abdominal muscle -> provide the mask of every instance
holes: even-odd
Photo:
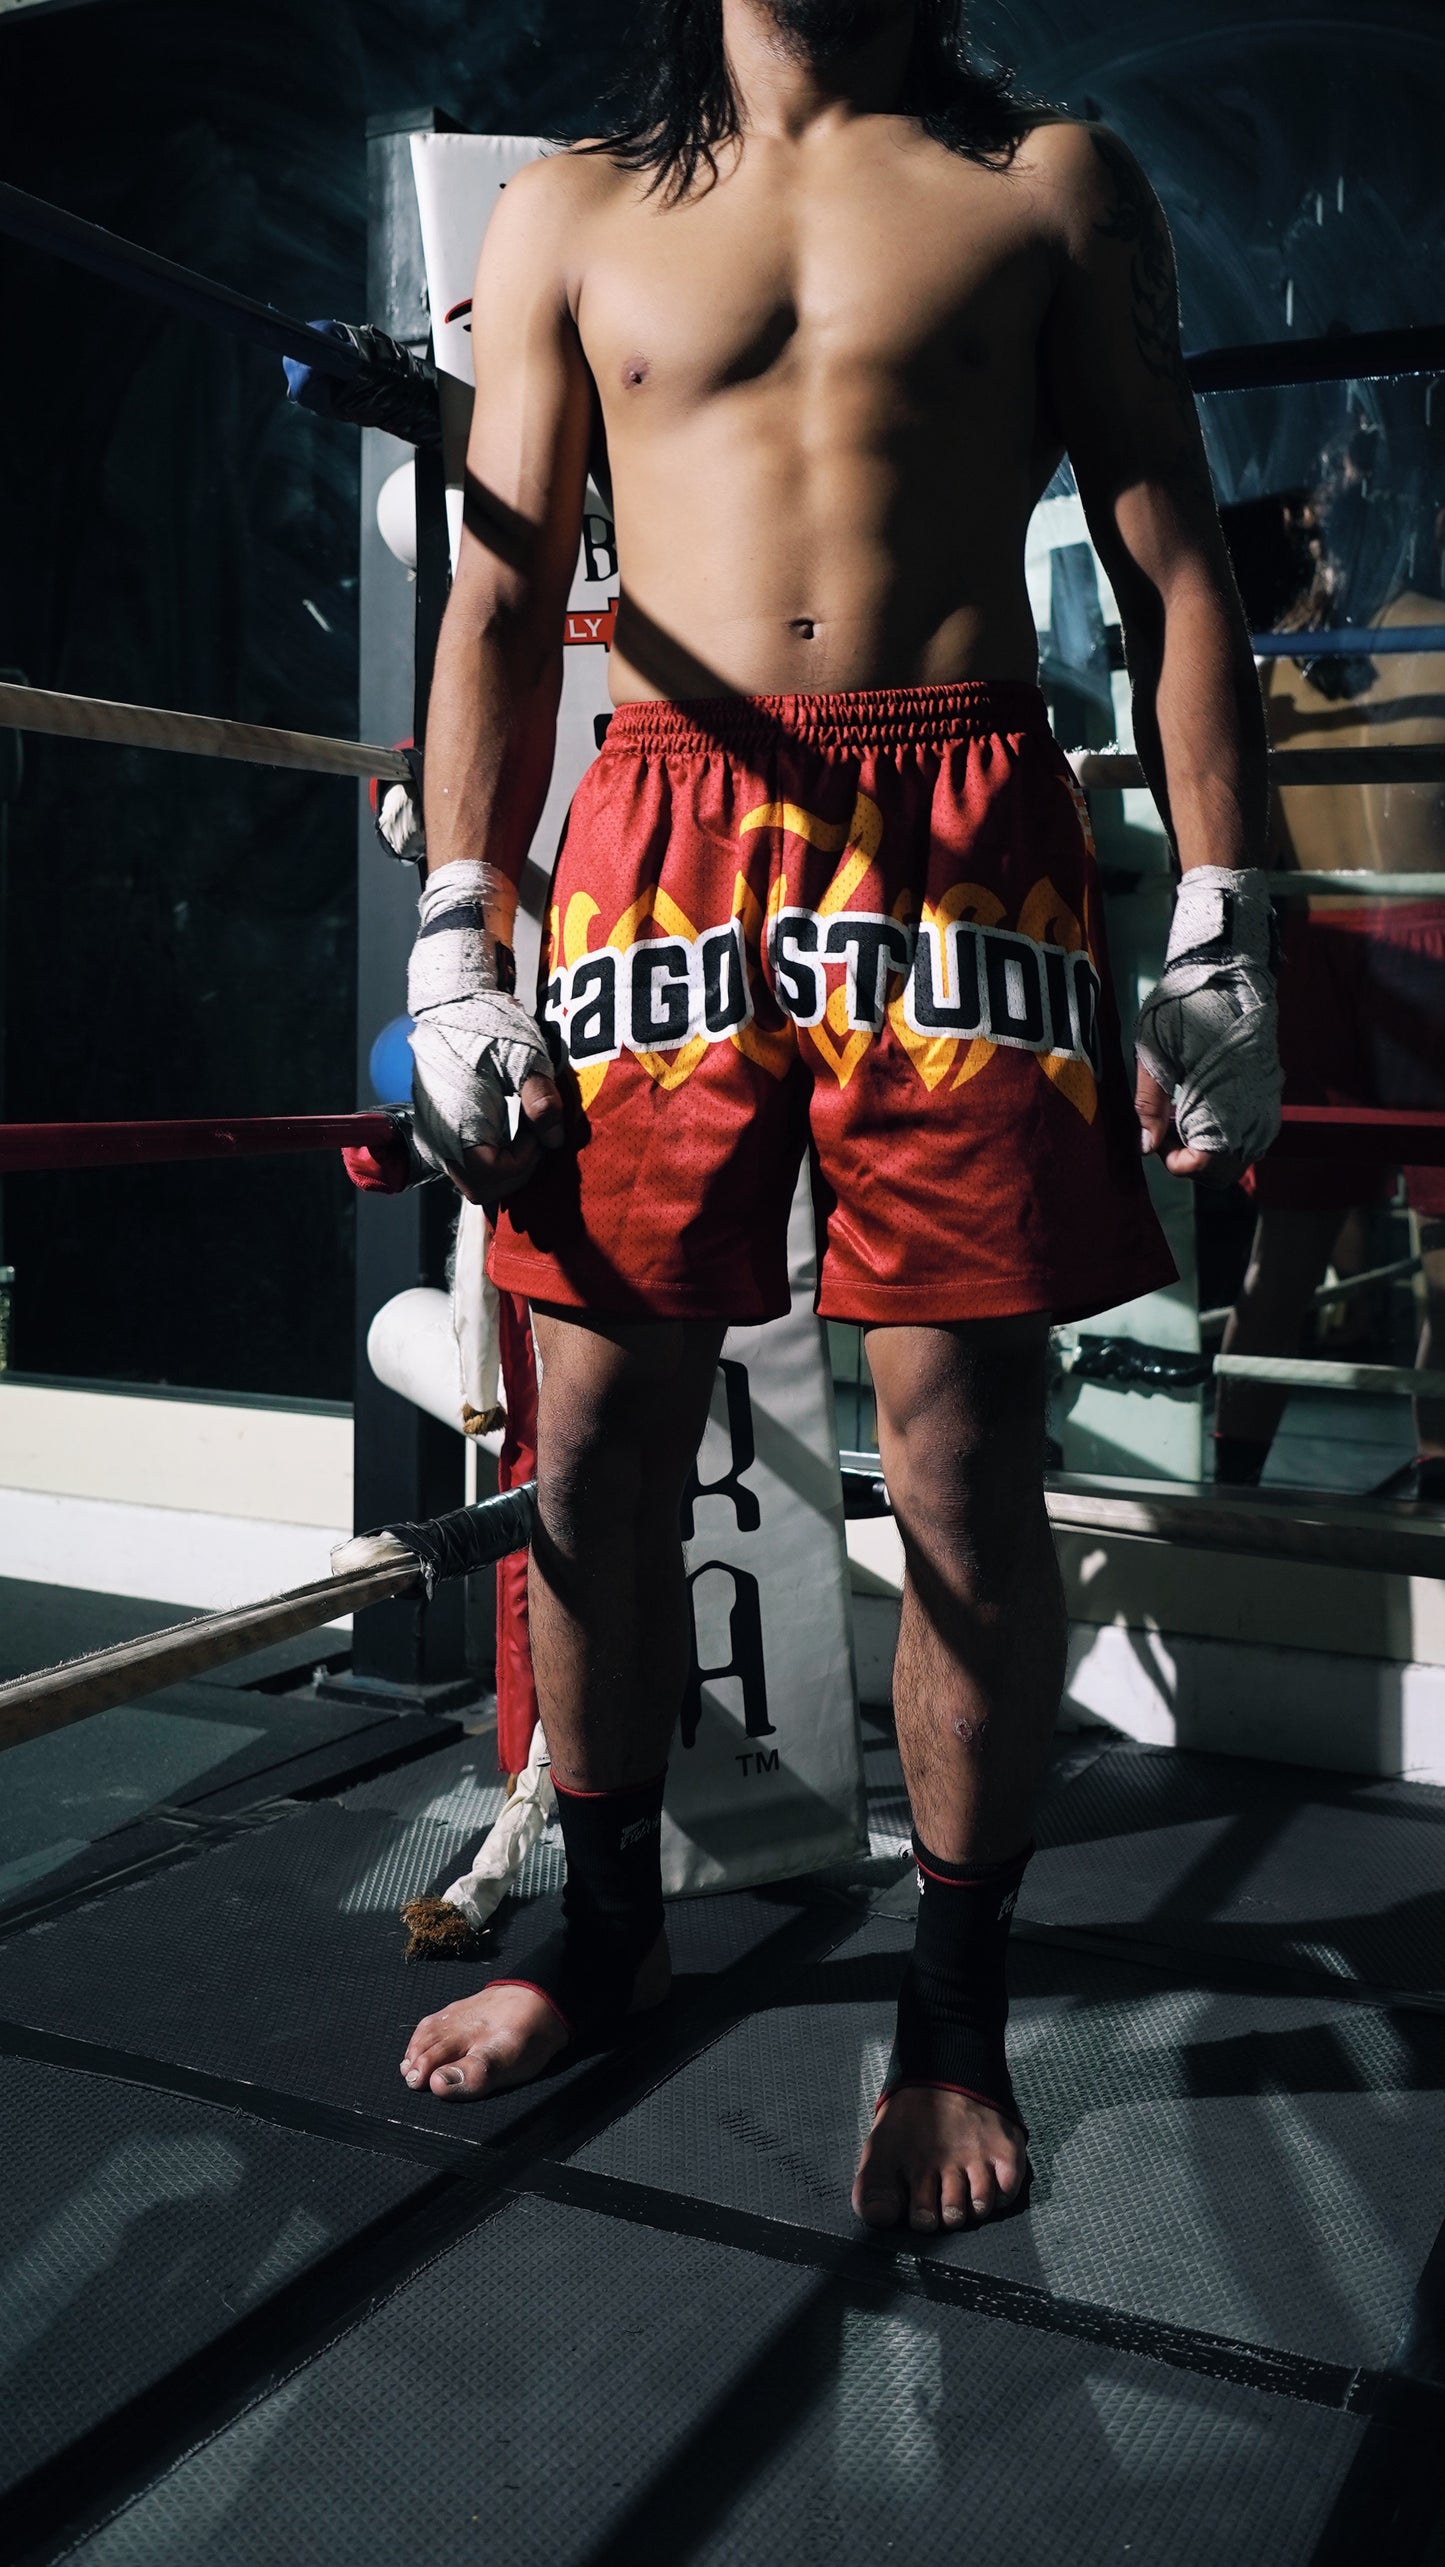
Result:
[[[874,689],[987,678],[1036,681],[1038,648],[1023,572],[1024,539],[1031,509],[1056,459],[1011,454],[997,419],[976,441],[953,420],[879,420],[876,402],[819,386],[807,400],[788,399],[772,384],[729,393],[684,416],[662,411],[608,421],[620,568],[620,601],[609,667],[612,701]]]

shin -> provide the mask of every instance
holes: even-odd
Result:
[[[963,1329],[874,1330],[869,1337],[885,1473],[904,1544],[906,1572],[894,1690],[899,1743],[913,1809],[921,1894],[919,1932],[902,1993],[889,2091],[908,2084],[950,2085],[1018,2121],[1004,2054],[1007,1928],[1027,1858],[1033,1804],[1053,1729],[1063,1674],[1066,1629],[1062,1593],[1042,1494],[1047,1323],[1033,1317]]]
[[[667,1753],[687,1666],[686,1604],[679,1525],[680,1499],[702,1432],[722,1331],[712,1325],[602,1322],[534,1312],[541,1358],[538,1520],[530,1556],[529,1613],[539,1702],[551,1760],[567,1864],[563,1928],[504,1983],[530,1985],[547,1998],[570,2031],[587,2037],[608,2030],[627,2010],[638,1970],[661,1933],[660,1812]]]

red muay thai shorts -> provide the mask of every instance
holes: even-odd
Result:
[[[1445,1111],[1445,902],[1427,899],[1328,904],[1313,913],[1292,902],[1286,912],[1281,940],[1280,1039],[1287,1103]],[[1266,1159],[1248,1172],[1244,1183],[1260,1209],[1348,1209],[1390,1200],[1398,1171],[1385,1165],[1372,1172],[1345,1158],[1338,1163]],[[1408,1167],[1403,1170],[1410,1209],[1429,1220],[1445,1217],[1445,1168]]]
[[[1096,867],[1085,804],[1030,685],[969,683],[885,691],[636,704],[620,708],[572,804],[557,865],[543,950],[539,1008],[570,1104],[570,1141],[503,1207],[492,1249],[493,1280],[528,1299],[610,1315],[760,1322],[790,1306],[784,1242],[799,1165],[810,1148],[823,1315],[847,1321],[939,1324],[1036,1311],[1083,1317],[1173,1280],[1175,1269],[1148,1199],[1107,964]]]

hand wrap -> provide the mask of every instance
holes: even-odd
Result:
[[[515,910],[515,889],[505,878],[479,860],[460,860],[441,867],[427,881],[419,898],[420,924],[408,971],[408,1006],[412,1019],[414,1139],[421,1156],[439,1170],[463,1166],[466,1151],[480,1145],[505,1145],[511,1134],[506,1101],[533,1075],[553,1080],[553,1064],[536,1021],[514,996],[515,966],[507,937]]]
[[[1265,876],[1260,870],[1201,866],[1185,871],[1178,889],[1163,976],[1140,1008],[1135,1040],[1139,1061],[1172,1097],[1175,1127],[1185,1147],[1253,1160],[1265,1153],[1280,1129],[1283,1076],[1277,1042],[1276,936]]]

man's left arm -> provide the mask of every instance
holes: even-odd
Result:
[[[1139,1113],[1145,1148],[1162,1148],[1171,1174],[1214,1174],[1267,1146],[1279,1121],[1267,907],[1261,875],[1268,816],[1267,736],[1248,632],[1226,552],[1194,402],[1182,361],[1175,262],[1167,226],[1153,191],[1126,147],[1105,128],[1077,126],[1054,131],[1057,281],[1043,339],[1043,396],[1070,455],[1092,537],[1119,601],[1134,699],[1136,747],[1185,876],[1163,989],[1185,1006],[1147,1004],[1140,1026]],[[1224,1006],[1225,962],[1235,961],[1234,988],[1260,1005]],[[1182,1144],[1188,1120],[1196,1146],[1166,1147],[1172,1097]],[[1218,1063],[1204,1057],[1206,1021],[1226,1044]],[[1187,959],[1212,946],[1221,966],[1212,973]],[[1195,1072],[1220,1090],[1210,1101],[1194,1094]],[[1220,884],[1219,869],[1241,869],[1238,885]]]

